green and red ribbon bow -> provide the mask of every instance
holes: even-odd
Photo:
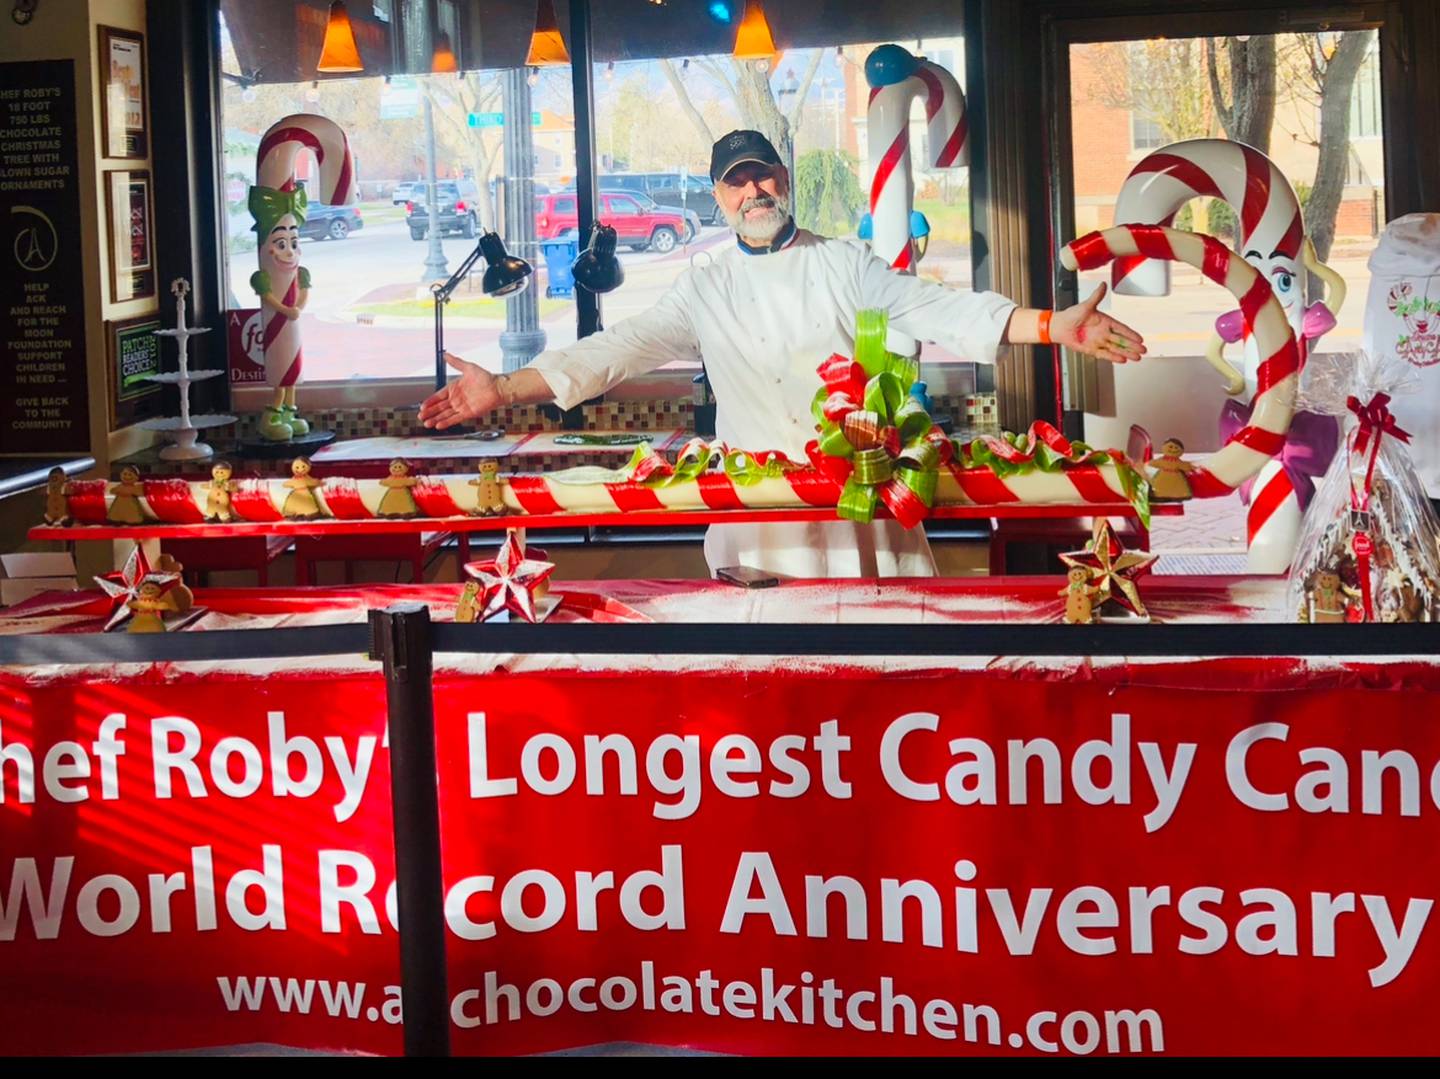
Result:
[[[697,437],[690,440],[682,447],[673,466],[647,443],[637,446],[624,471],[629,480],[653,487],[665,487],[694,480],[717,462],[729,478],[739,486],[750,486],[763,479],[778,477],[798,467],[779,451],[750,452],[730,449],[722,442],[709,442]]]
[[[1150,519],[1148,482],[1119,450],[1098,450],[1079,440],[1071,441],[1052,425],[1042,419],[1033,422],[1027,432],[978,437],[967,443],[956,443],[953,467],[959,469],[986,467],[1000,480],[1037,470],[1049,473],[1096,467],[1107,464],[1113,464],[1127,499],[1137,508],[1140,521],[1148,528]]]
[[[842,487],[836,510],[841,517],[863,523],[871,521],[881,500],[907,529],[921,522],[932,505],[940,468],[952,459],[954,451],[949,440],[910,391],[918,376],[917,361],[888,352],[884,345],[888,320],[884,311],[867,310],[858,312],[854,359],[833,355],[817,369],[823,383],[811,405],[820,436],[807,445],[807,455],[813,465]]]

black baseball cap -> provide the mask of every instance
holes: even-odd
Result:
[[[725,135],[713,144],[710,168],[712,182],[719,182],[732,169],[741,163],[752,162],[778,166],[783,163],[771,142],[760,132],[752,130],[736,130]]]

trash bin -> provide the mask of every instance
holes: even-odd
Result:
[[[574,238],[563,238],[543,241],[539,244],[544,256],[548,278],[548,283],[545,295],[549,298],[567,298],[572,296],[574,291],[574,280],[571,268],[578,254],[578,240]]]

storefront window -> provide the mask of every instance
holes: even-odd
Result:
[[[1359,350],[1369,276],[1367,262],[1385,218],[1384,159],[1375,29],[1239,38],[1185,38],[1072,45],[1069,49],[1076,234],[1115,224],[1116,198],[1136,161],[1133,117],[1145,117],[1163,136],[1159,145],[1205,137],[1241,141],[1264,151],[1290,183],[1302,208],[1304,228],[1321,260],[1347,287],[1333,326],[1308,345],[1312,354]],[[1152,432],[1180,438],[1188,448],[1203,451],[1219,445],[1215,417],[1225,394],[1220,377],[1205,359],[1218,316],[1234,307],[1233,299],[1189,267],[1174,266],[1168,296],[1112,295],[1105,301],[1113,315],[1144,331],[1149,351],[1147,362],[1113,371],[1113,389],[1087,400],[1087,438],[1124,445],[1128,424],[1140,418]],[[1200,197],[1183,204],[1174,218],[1177,227],[1215,235],[1235,246],[1236,209],[1220,198]],[[1082,297],[1111,275],[1109,269],[1080,276]],[[1307,305],[1336,294],[1312,275]],[[1240,344],[1229,344],[1226,359],[1239,365]],[[1216,182],[1236,188],[1224,175]]]
[[[878,4],[879,19],[906,26],[906,38],[861,33],[880,28],[853,12],[827,24],[812,4],[766,6],[777,40],[803,40],[769,61],[737,60],[730,55],[734,27],[717,16],[719,8],[736,17],[743,5],[713,5],[709,27],[656,23],[651,38],[610,43],[600,28],[605,5],[597,5],[594,73],[599,216],[619,230],[627,276],[623,286],[603,299],[606,324],[649,308],[686,268],[714,257],[735,240],[713,195],[708,169],[711,146],[721,135],[738,128],[758,129],[768,136],[790,169],[794,215],[799,226],[827,236],[856,239],[868,206],[872,170],[868,162],[866,58],[877,45],[891,40],[951,71],[963,88],[963,40],[956,15],[911,23]],[[929,146],[924,100],[916,97],[909,128],[916,210],[925,215],[929,229],[918,274],[960,288],[971,286],[969,169],[931,167],[932,154],[943,148]],[[956,363],[958,359],[934,345],[924,345],[925,362]],[[916,25],[935,36],[915,38]],[[640,199],[639,214],[629,203]]]
[[[317,113],[335,120],[347,132],[359,181],[359,202],[351,208],[320,206],[312,191],[301,257],[314,285],[300,323],[307,381],[434,377],[432,283],[447,278],[475,248],[480,231],[498,229],[512,253],[544,267],[532,223],[518,219],[513,206],[575,181],[573,108],[569,68],[524,69],[525,4],[511,4],[516,21],[510,53],[466,49],[465,5],[442,1],[435,14],[462,67],[458,73],[430,74],[437,43],[425,2],[398,0],[372,15],[367,4],[348,5],[366,72],[345,78],[316,74],[321,38],[261,24],[274,10],[226,0],[221,9],[222,70],[239,78],[224,78],[222,109],[225,157],[228,291],[232,310],[258,307],[249,281],[256,268],[255,239],[246,203],[260,141],[269,126],[291,113]],[[547,294],[544,270],[517,301],[486,297],[481,290],[483,259],[453,294],[444,316],[447,349],[496,371],[521,365],[541,349],[576,340],[574,298]],[[512,162],[507,151],[506,128],[517,119],[529,129]],[[438,241],[432,244],[428,183],[433,159]],[[296,171],[308,190],[317,170],[309,154],[301,153]],[[296,4],[297,27],[309,27],[314,8]]]
[[[229,297],[234,309],[254,308],[255,239],[246,205],[260,139],[275,120],[298,111],[328,115],[348,131],[360,185],[360,202],[347,211],[317,208],[308,224],[303,259],[314,285],[301,323],[307,378],[319,381],[432,376],[433,311],[428,285],[455,268],[475,246],[474,233],[493,227],[537,272],[523,302],[484,298],[476,279],[461,286],[445,313],[449,350],[497,371],[529,359],[513,347],[517,330],[531,349],[573,342],[578,318],[567,266],[580,237],[576,193],[576,137],[570,69],[523,67],[536,12],[533,0],[481,4],[403,0],[348,5],[365,72],[347,77],[317,73],[328,4],[296,0],[291,21],[274,18],[288,4],[222,0],[221,19]],[[730,129],[764,130],[791,166],[796,218],[805,229],[856,241],[870,193],[864,60],[876,45],[892,41],[945,67],[964,86],[964,46],[958,9],[940,0],[873,4],[805,2],[765,5],[780,52],[765,62],[731,56],[743,4],[736,0],[697,5],[623,4],[596,2],[592,22],[598,217],[619,229],[626,284],[601,300],[605,326],[649,308],[689,265],[712,257],[734,240],[713,197],[708,167],[711,143]],[[963,289],[972,284],[969,168],[932,168],[924,100],[916,96],[909,126],[916,209],[928,222],[918,274]],[[456,47],[459,74],[430,74],[441,32]],[[432,246],[427,201],[432,159],[443,233]],[[516,123],[528,126],[528,138],[507,150],[506,135]],[[927,344],[923,360],[954,365],[958,359]],[[302,153],[298,175],[307,184],[315,165]],[[565,5],[558,4],[562,32],[570,40]]]

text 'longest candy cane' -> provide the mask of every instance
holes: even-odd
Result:
[[[1210,280],[1225,287],[1239,302],[1246,338],[1253,337],[1261,358],[1250,422],[1208,460],[1207,466],[1188,474],[1192,491],[1197,498],[1225,496],[1254,475],[1283,448],[1294,412],[1300,362],[1297,340],[1267,280],[1243,258],[1212,237],[1151,225],[1121,225],[1081,237],[1061,248],[1060,261],[1067,270],[1093,270],[1119,259],[1145,258],[1189,263]]]

